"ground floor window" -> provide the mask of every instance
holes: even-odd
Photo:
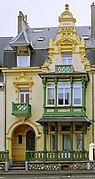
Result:
[[[82,149],[82,134],[76,134],[76,150],[81,151]]]
[[[52,134],[51,137],[51,150],[55,150],[55,135]]]
[[[69,134],[65,134],[63,135],[62,136],[62,150],[71,150],[71,142],[70,135]]]

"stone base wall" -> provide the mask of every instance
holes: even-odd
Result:
[[[28,170],[35,170],[39,171],[37,170],[42,171],[52,171],[56,170],[54,171],[70,170],[93,170],[93,162],[73,162],[67,163],[69,162],[65,163],[58,163],[60,162],[56,163],[50,163],[46,162],[48,163],[28,163]]]

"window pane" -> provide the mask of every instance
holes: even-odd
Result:
[[[70,83],[58,83],[58,105],[70,105]]]
[[[21,144],[22,144],[22,135],[18,135],[18,143]]]
[[[55,91],[54,83],[48,83],[47,86],[47,105],[54,105]]]
[[[20,102],[23,103],[24,103],[24,94],[20,94]]]
[[[30,56],[18,56],[17,59],[17,66],[24,67],[30,66]]]
[[[55,150],[55,135],[51,135],[51,150]]]
[[[65,105],[69,105],[70,103],[70,88],[65,88]]]
[[[82,150],[82,134],[76,134],[76,150],[80,150],[78,151]]]
[[[29,103],[29,94],[26,94],[26,103]]]
[[[71,65],[72,63],[72,59],[68,59],[68,65]]]
[[[71,144],[70,135],[62,135],[62,149],[65,150],[70,150],[71,148]]]
[[[54,89],[49,88],[48,91],[48,104],[52,104],[53,106],[54,102]]]
[[[81,83],[74,83],[73,85],[73,89],[74,101],[74,105],[81,105],[82,101],[82,90]]]
[[[62,54],[62,64],[65,65],[71,65],[72,63],[72,54]]]
[[[19,102],[22,103],[29,103],[29,91],[26,87],[26,89],[24,88],[25,89],[20,89],[19,94]]]
[[[67,64],[67,60],[66,59],[62,59],[63,66],[64,65],[66,65]]]
[[[59,88],[58,91],[58,103],[59,105],[63,105],[63,88]]]

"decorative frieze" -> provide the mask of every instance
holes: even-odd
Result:
[[[65,163],[67,162],[61,163],[62,162],[56,163],[57,162],[53,163],[48,163],[48,162],[46,163],[29,163],[28,166],[28,170],[32,170],[47,171],[54,171],[52,170],[56,171],[69,170],[90,170],[88,169],[92,170],[94,165],[93,166],[93,162],[71,162],[67,163],[69,162]]]

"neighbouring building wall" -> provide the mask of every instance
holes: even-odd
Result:
[[[4,99],[5,99],[4,95],[4,91],[3,87],[0,87],[0,151],[4,151],[5,149],[5,110]]]

